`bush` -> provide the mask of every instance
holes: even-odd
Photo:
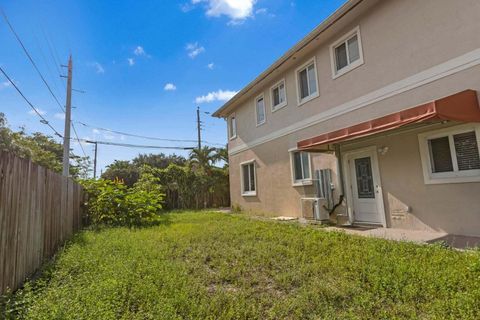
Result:
[[[155,221],[156,216],[162,208],[162,203],[164,195],[161,191],[161,186],[157,184],[156,178],[149,174],[144,174],[140,179],[132,188],[128,188],[124,183],[118,180],[84,180],[82,183],[88,195],[87,206],[89,222],[95,225],[124,226],[138,226]]]

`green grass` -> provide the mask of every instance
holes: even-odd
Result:
[[[165,214],[161,225],[140,229],[115,228],[81,232],[46,268],[40,278],[12,296],[6,297],[4,317],[32,319],[397,319],[480,319],[480,251],[461,252],[437,246],[425,246],[352,236],[291,224],[254,220],[246,217],[211,213],[188,213]]]

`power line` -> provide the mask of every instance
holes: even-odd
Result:
[[[37,66],[35,62],[28,51],[25,46],[8,19],[3,9],[0,9],[1,12],[4,19],[7,24],[22,48],[24,52],[27,56],[45,85],[50,93],[53,97],[59,106],[63,113],[65,111],[63,107],[56,96],[55,95],[47,82]]]
[[[22,48],[24,52],[35,69],[45,85],[52,96],[58,105],[62,112],[66,112],[64,108],[61,104],[43,75],[37,66],[35,62],[25,46],[13,27],[4,11],[0,9],[3,17],[10,29]],[[84,149],[80,142],[78,134],[72,122],[72,125],[75,135],[85,157],[87,156]],[[43,57],[43,52],[41,52],[41,53]]]
[[[178,142],[187,142],[194,143],[197,141],[195,140],[190,140],[174,139],[160,138],[135,134],[118,131],[104,128],[100,127],[96,127],[79,121],[74,121],[77,123],[83,126],[102,131],[104,131],[121,135],[133,137],[159,141]]]
[[[41,119],[41,123],[46,125],[50,127],[55,133],[58,137],[62,138],[62,136],[48,121],[38,110],[28,99],[8,75],[0,65],[0,71],[5,77],[9,82],[16,90],[22,97],[32,109]]]
[[[20,38],[13,27],[4,11],[1,8],[0,10],[5,21],[22,48],[24,52],[40,77],[50,93],[60,108],[63,113],[65,110],[43,75],[37,66],[35,62]],[[76,121],[81,125],[95,129],[113,133],[133,137],[159,141],[180,142],[198,142],[195,140],[168,139],[152,137],[145,136],[117,131],[99,127],[95,127],[86,124],[82,122]],[[79,143],[85,156],[86,156],[85,150],[84,150],[82,145],[81,145],[79,137],[74,125],[72,121],[72,125],[76,138]],[[223,144],[209,142],[205,140],[205,143],[213,145],[223,146]],[[49,47],[51,55],[52,54],[50,45],[47,38],[47,44]],[[41,116],[33,106],[32,106],[37,114]],[[50,126],[47,120],[43,119],[46,123],[46,124]],[[21,93],[23,97],[25,96]],[[17,91],[19,91],[17,87]]]
[[[87,156],[85,150],[81,142],[80,141],[77,131],[75,127],[72,122],[72,127],[77,140],[83,153],[86,158]]]
[[[130,144],[124,143],[120,143],[101,141],[95,141],[83,139],[79,139],[82,141],[86,143],[93,144],[98,143],[96,144],[115,146],[125,147],[132,148],[136,148],[157,149],[162,149],[181,150],[192,150],[195,148],[193,147],[184,147],[164,146],[143,145]]]
[[[75,123],[79,124],[85,127],[102,131],[118,134],[120,135],[132,137],[158,141],[175,142],[181,142],[196,143],[199,141],[195,140],[174,139],[162,138],[154,137],[135,134],[118,131],[104,128],[90,125],[80,121],[75,121]],[[225,144],[216,143],[205,141],[204,142],[211,145],[225,146],[223,145]]]

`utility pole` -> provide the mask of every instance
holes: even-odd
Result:
[[[63,154],[63,176],[68,177],[69,175],[69,169],[70,147],[70,139],[71,117],[71,105],[72,83],[72,67],[73,67],[71,54],[70,54],[68,65],[67,88],[66,96],[65,125],[64,133]]]
[[[97,163],[97,152],[98,144],[95,140],[94,145],[94,179],[96,179]]]
[[[200,151],[201,147],[201,126],[200,113],[200,109],[201,108],[197,107],[197,126],[198,144],[198,148]]]

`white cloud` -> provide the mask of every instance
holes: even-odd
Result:
[[[142,56],[147,54],[145,52],[143,48],[144,47],[138,46],[137,46],[134,51],[134,54],[138,56]]]
[[[194,42],[196,43],[191,43],[187,44],[186,49],[189,57],[193,59],[197,57],[200,54],[204,52],[205,52],[205,48],[203,46],[199,46],[198,42]]]
[[[56,119],[65,120],[65,113],[55,113],[54,116]]]
[[[5,89],[3,88],[7,88],[11,86],[11,83],[8,81],[3,81],[5,82],[0,82],[0,90]]]
[[[172,83],[168,83],[164,86],[164,90],[167,91],[175,91],[177,89],[175,85]]]
[[[97,134],[99,134],[101,132],[97,129],[92,129],[92,133]]]
[[[137,56],[142,56],[148,58],[152,57],[148,54],[146,52],[142,46],[138,46],[134,49],[133,53]]]
[[[208,69],[213,70],[215,66],[216,65],[212,62],[213,63],[209,63],[207,66]]]
[[[253,16],[253,10],[256,0],[192,0],[193,5],[201,3],[206,3],[206,15],[212,17],[218,17],[224,15],[231,19],[230,24],[237,24],[242,21],[248,18]]]
[[[276,15],[272,13],[266,8],[260,8],[255,11],[256,16],[257,15],[262,15],[272,18],[276,17],[274,16]]]
[[[88,63],[88,66],[93,67],[96,69],[96,73],[99,74],[104,74],[105,72],[105,70],[103,66],[98,62],[91,62],[93,63]]]
[[[180,8],[182,12],[186,13],[190,11],[194,8],[191,4],[187,3],[185,3],[180,5]]]
[[[103,137],[104,139],[109,140],[114,140],[115,138],[115,136],[111,134],[104,134]]]
[[[206,95],[201,96],[196,98],[195,101],[197,104],[214,102],[215,101],[224,101],[224,102],[229,100],[238,93],[237,91],[233,91],[227,90],[226,91],[222,90],[219,90],[215,92],[211,92]]]
[[[36,115],[37,113],[38,112],[38,114],[43,115],[45,115],[47,112],[39,108],[35,108],[35,109],[37,112],[33,111],[35,110],[31,110],[28,112],[30,115]]]
[[[135,64],[135,60],[133,58],[129,58],[127,59],[129,66],[133,66]]]

